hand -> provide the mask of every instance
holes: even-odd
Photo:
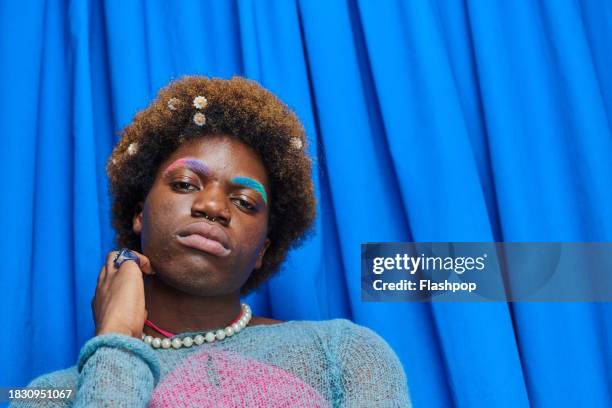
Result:
[[[133,261],[128,260],[122,263],[119,269],[115,268],[113,261],[119,251],[112,251],[107,255],[106,264],[101,270],[98,279],[95,296],[92,300],[92,306],[96,328],[96,336],[112,332],[128,335],[140,339],[147,315],[145,306],[144,283],[143,274],[153,275],[149,259],[144,255],[132,250],[139,258],[140,267]]]

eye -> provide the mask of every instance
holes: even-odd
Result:
[[[255,206],[248,201],[239,197],[237,197],[232,199],[232,201],[236,203],[239,206],[245,209],[250,211],[255,210]]]
[[[174,189],[176,189],[184,191],[194,191],[198,189],[190,183],[182,181],[178,181],[180,182],[175,182],[171,183],[171,187]],[[194,187],[194,189],[189,189],[189,187]]]

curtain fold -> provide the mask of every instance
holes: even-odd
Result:
[[[0,167],[4,182],[0,204],[0,226],[4,234],[0,248],[1,327],[5,328],[5,343],[0,355],[0,386],[24,386],[37,375],[73,365],[81,345],[94,334],[90,303],[106,253],[114,248],[105,164],[122,130],[168,81],[190,73],[227,78],[237,74],[256,80],[282,98],[302,119],[308,136],[318,203],[314,235],[300,248],[291,252],[281,273],[247,299],[257,313],[285,320],[347,317],[380,333],[393,347],[404,365],[414,405],[431,407],[580,406],[604,407],[612,405],[612,309],[609,303],[363,303],[360,292],[360,243],[392,241],[612,241],[612,76],[609,46],[612,39],[612,5],[605,1],[382,0],[316,0],[156,1],[48,0],[35,3],[0,2],[0,80],[4,96],[0,100]]]

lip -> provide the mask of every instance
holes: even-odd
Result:
[[[183,245],[209,253],[216,256],[225,257],[229,255],[231,251],[229,244],[229,238],[223,229],[207,222],[196,222],[189,225],[179,231],[177,235],[177,241]]]

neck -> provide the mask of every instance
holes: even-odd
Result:
[[[154,276],[145,276],[145,302],[148,314],[147,318],[156,325],[165,330],[176,334],[184,332],[203,331],[226,326],[235,319],[241,312],[240,296],[239,292],[218,296],[197,296],[177,290],[165,284]],[[144,334],[159,336],[156,331],[148,327],[143,327]]]

